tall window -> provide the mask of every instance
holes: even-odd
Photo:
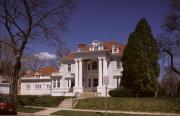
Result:
[[[71,64],[68,64],[68,72],[72,71],[71,70]]]
[[[91,86],[91,79],[89,79],[89,83],[88,84],[90,88]]]
[[[56,88],[56,81],[57,80],[53,79],[53,83],[51,84],[53,84],[53,88]]]
[[[97,70],[97,62],[95,60],[92,64],[92,70]]]
[[[57,87],[60,88],[60,79],[58,79],[57,82]]]
[[[30,89],[30,85],[28,85],[30,84],[26,85],[26,89]]]
[[[122,61],[118,60],[116,62],[116,68],[119,69],[121,68],[121,62]]]
[[[93,87],[97,87],[98,85],[98,79],[93,79]]]
[[[91,68],[91,65],[89,63],[88,65],[88,70],[92,69]]]

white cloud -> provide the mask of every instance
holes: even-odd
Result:
[[[34,56],[41,60],[49,60],[56,59],[56,55],[55,54],[51,54],[47,52],[42,52],[38,54],[34,54]]]

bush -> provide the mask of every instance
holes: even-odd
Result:
[[[50,96],[46,95],[45,97],[45,95],[43,96],[27,95],[21,95],[19,96],[18,97],[18,101],[20,105],[36,106],[47,107],[55,107],[59,105],[60,103],[61,102],[66,98],[62,96]]]
[[[117,88],[113,90],[111,90],[109,91],[109,95],[112,97],[132,97],[132,95],[131,90],[123,88]]]

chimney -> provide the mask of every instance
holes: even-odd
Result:
[[[84,49],[86,45],[84,43],[80,43],[79,45],[78,43],[79,51],[82,51],[83,47]]]

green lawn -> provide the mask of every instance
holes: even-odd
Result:
[[[38,111],[45,110],[43,108],[39,108],[29,107],[23,107],[19,106],[17,109],[17,112],[29,113],[33,113]]]
[[[113,110],[130,111],[134,111],[151,112],[173,112],[180,113],[180,98],[115,98],[111,97],[107,99],[108,103],[108,110]],[[104,108],[104,98],[91,98],[89,99],[83,99],[78,102],[75,108],[80,109],[92,109],[96,110],[99,109],[103,110]]]
[[[71,116],[104,116],[104,113],[96,112],[90,112],[76,111],[69,111],[64,110],[56,112],[55,112],[50,115],[56,115]],[[138,116],[140,115],[136,115],[124,114],[120,114],[112,113],[108,113],[107,116]],[[142,114],[141,116],[143,116]]]

